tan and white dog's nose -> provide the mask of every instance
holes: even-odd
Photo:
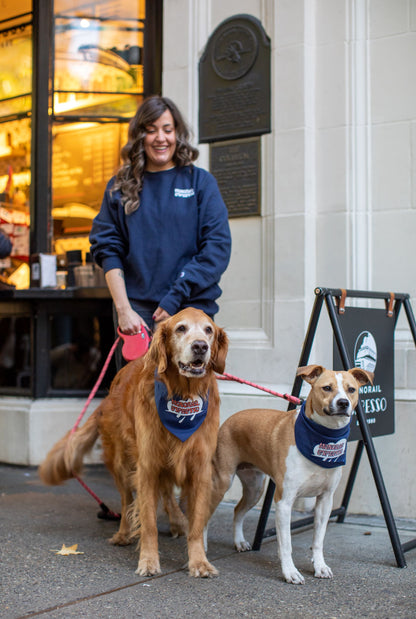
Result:
[[[335,405],[337,411],[340,411],[341,414],[349,414],[349,410],[351,406],[351,402],[346,398],[338,398],[340,399],[336,400]]]

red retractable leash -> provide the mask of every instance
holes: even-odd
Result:
[[[140,331],[132,335],[123,334],[118,326],[117,330],[119,337],[123,340],[122,355],[127,362],[134,360],[144,355],[147,351],[150,345],[151,340],[151,336],[147,329],[143,325]]]
[[[71,434],[77,430],[82,419],[91,401],[95,395],[101,383],[110,363],[111,359],[120,340],[123,340],[122,351],[122,355],[127,362],[132,361],[144,355],[147,351],[151,342],[151,334],[143,325],[140,332],[133,335],[123,334],[119,328],[117,330],[118,336],[111,348],[98,378],[82,410],[71,431]],[[222,375],[217,374],[216,378],[220,380],[225,380],[234,381],[251,386],[268,393],[274,396],[282,398],[297,405],[302,403],[302,400],[287,393],[283,394],[224,372]],[[87,485],[80,477],[75,475],[74,477],[95,500],[99,503],[101,510],[97,515],[98,518],[109,520],[120,520],[120,514],[112,511],[105,504]]]

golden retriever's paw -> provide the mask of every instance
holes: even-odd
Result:
[[[219,573],[217,569],[206,560],[200,560],[202,561],[189,562],[189,575],[193,577],[200,578],[210,578],[218,576]]]
[[[113,545],[124,546],[129,545],[132,543],[133,539],[129,534],[120,533],[120,531],[116,532],[111,538],[108,539],[108,542]]]
[[[135,573],[141,576],[153,576],[161,573],[160,564],[158,558],[153,559],[149,558],[139,559],[138,567]]]

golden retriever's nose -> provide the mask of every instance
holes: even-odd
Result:
[[[208,344],[204,341],[200,340],[195,340],[192,344],[191,348],[192,352],[196,355],[203,355],[207,352],[208,348]]]

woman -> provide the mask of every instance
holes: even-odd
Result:
[[[111,179],[106,188],[100,212],[94,219],[90,236],[91,251],[95,261],[104,269],[106,280],[116,309],[120,330],[128,335],[139,332],[143,324],[152,330],[154,325],[187,306],[191,306],[204,310],[211,318],[218,310],[216,299],[222,294],[218,283],[229,262],[231,242],[227,211],[214,178],[210,173],[193,165],[199,153],[189,142],[189,132],[179,111],[172,101],[165,97],[153,96],[144,100],[129,125],[128,141],[121,151],[122,164],[116,176]]]

